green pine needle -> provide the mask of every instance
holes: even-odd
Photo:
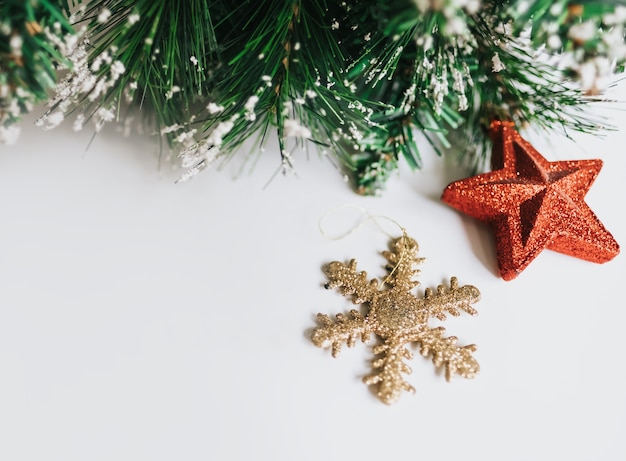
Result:
[[[73,34],[73,29],[64,15],[66,5],[62,2],[46,0],[33,1],[15,0],[6,0],[0,3],[0,130],[6,130],[21,119],[24,114],[29,112],[35,104],[47,100],[49,90],[55,87],[57,78],[57,67],[62,64],[67,65],[67,61],[57,47],[55,40],[63,41],[65,34]]]
[[[259,136],[253,148],[257,153],[270,135],[277,136],[280,149],[278,160],[285,171],[290,169],[293,150],[313,143],[350,177],[358,193],[379,194],[402,160],[415,170],[422,166],[422,138],[428,141],[438,155],[455,155],[476,171],[484,167],[489,159],[487,130],[494,118],[513,121],[518,128],[533,126],[553,130],[599,133],[606,128],[605,120],[590,115],[589,105],[606,87],[609,77],[626,65],[626,1],[483,0],[479,2],[390,0],[384,2],[317,0],[243,0],[235,3],[222,0],[72,0],[67,2],[11,0],[0,4],[0,35],[0,117],[4,130],[35,102],[49,98],[49,108],[40,121],[46,127],[56,126],[65,116],[74,115],[77,129],[92,121],[97,132],[108,121],[131,122],[138,112],[143,124],[172,150],[184,170],[181,179],[187,179],[216,161],[228,161],[251,136]],[[19,57],[14,54],[12,36],[22,41]],[[64,67],[70,70],[56,81]]]

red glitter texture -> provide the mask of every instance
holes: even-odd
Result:
[[[594,181],[602,166],[602,160],[590,160],[549,162],[518,134],[512,123],[496,121],[491,124],[491,135],[493,142],[492,167],[494,171],[451,183],[444,190],[442,200],[458,210],[491,226],[495,234],[498,264],[503,280],[513,280],[545,248],[596,263],[604,263],[614,258],[619,252],[619,245],[584,201],[584,197]]]

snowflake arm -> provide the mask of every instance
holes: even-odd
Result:
[[[348,347],[353,347],[356,342],[356,338],[360,336],[362,342],[368,341],[371,332],[366,319],[356,309],[350,310],[350,317],[340,313],[336,315],[336,322],[333,322],[329,316],[321,313],[317,315],[318,322],[322,325],[315,328],[311,337],[313,343],[318,347],[324,348],[330,346],[333,357],[337,357],[345,340]]]
[[[427,357],[432,356],[432,361],[436,367],[445,367],[446,376],[446,380],[450,380],[453,374],[457,374],[465,378],[473,378],[479,371],[479,364],[471,354],[477,349],[473,344],[461,347],[455,345],[458,339],[454,336],[446,337],[442,336],[446,329],[442,327],[424,329],[416,334],[412,340],[420,344],[420,352],[422,356]]]
[[[372,369],[379,370],[363,378],[363,382],[367,385],[378,385],[377,397],[386,404],[392,404],[398,400],[402,391],[406,391],[410,393],[415,393],[415,388],[404,379],[403,374],[411,374],[412,370],[407,364],[403,362],[403,358],[409,360],[413,358],[413,354],[409,350],[404,347],[404,342],[400,337],[389,339],[384,343],[376,346],[372,351],[376,354],[382,354],[383,356],[375,360],[372,364]]]
[[[478,313],[471,304],[480,300],[480,293],[478,289],[471,285],[466,285],[459,287],[457,277],[451,277],[450,282],[450,287],[446,288],[443,284],[438,286],[436,292],[429,288],[425,289],[424,302],[431,316],[435,317],[442,321],[446,320],[446,312],[453,316],[458,317],[461,309],[474,317]]]
[[[375,296],[378,291],[378,285],[377,280],[367,281],[367,274],[365,271],[357,272],[356,268],[357,262],[353,259],[347,264],[336,261],[330,263],[324,270],[329,281],[324,285],[326,289],[339,288],[343,296],[353,295],[351,300],[355,304],[360,304],[366,302],[370,302]]]
[[[420,273],[420,270],[414,268],[415,265],[423,262],[424,258],[417,258],[418,246],[416,241],[407,236],[403,236],[394,240],[391,245],[392,251],[384,251],[383,256],[389,261],[385,268],[390,272],[384,282],[402,289],[408,291],[420,285],[421,284],[413,279]]]

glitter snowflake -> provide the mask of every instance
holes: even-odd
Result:
[[[366,304],[369,308],[365,315],[354,309],[347,315],[337,313],[335,322],[326,314],[317,314],[319,325],[313,332],[311,339],[317,347],[331,347],[333,358],[339,354],[343,341],[351,348],[359,337],[364,342],[368,341],[373,332],[382,342],[373,348],[373,353],[379,355],[372,363],[373,373],[363,378],[365,385],[378,385],[377,396],[386,404],[395,403],[403,390],[414,393],[415,389],[404,379],[403,374],[411,374],[411,369],[402,359],[412,359],[412,353],[406,346],[412,343],[419,346],[421,355],[431,357],[435,367],[444,367],[447,381],[455,374],[471,379],[479,372],[479,366],[472,354],[476,349],[476,345],[456,346],[457,338],[453,336],[444,337],[445,328],[441,327],[430,328],[428,320],[433,317],[442,321],[446,319],[446,313],[458,317],[463,310],[473,316],[478,313],[471,305],[479,300],[480,294],[477,288],[469,285],[459,286],[456,277],[451,278],[449,288],[441,285],[434,291],[427,288],[422,299],[411,293],[420,283],[413,278],[421,272],[413,267],[424,260],[417,257],[418,244],[406,234],[392,242],[391,251],[384,251],[383,255],[388,261],[386,268],[390,274],[381,282],[375,278],[368,282],[366,271],[357,272],[357,261],[352,259],[348,264],[336,261],[329,264],[324,270],[328,278],[327,289],[336,288],[345,296],[352,296],[353,304]]]

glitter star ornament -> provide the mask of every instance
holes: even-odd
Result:
[[[602,167],[602,160],[586,160],[549,162],[526,141],[520,136],[511,123],[496,121],[491,125],[491,134],[493,141],[492,166],[493,171],[451,183],[443,192],[442,200],[458,210],[491,226],[495,235],[499,271],[504,280],[513,280],[546,248],[572,256],[597,263],[604,263],[614,258],[619,252],[619,245],[583,200]]]
[[[390,274],[381,282],[375,278],[368,282],[366,272],[357,272],[357,261],[352,259],[348,264],[336,261],[329,264],[324,270],[328,278],[327,289],[338,288],[344,296],[351,296],[352,303],[367,305],[369,310],[364,314],[355,309],[350,311],[349,315],[337,314],[334,322],[327,314],[318,314],[319,325],[312,334],[312,342],[319,347],[331,347],[333,357],[337,357],[344,341],[351,348],[359,337],[365,343],[373,333],[383,341],[372,349],[379,357],[372,362],[373,373],[363,379],[365,385],[377,385],[377,395],[382,402],[391,404],[397,401],[402,391],[415,392],[414,388],[404,379],[403,374],[411,374],[411,369],[403,360],[412,358],[412,352],[405,347],[409,344],[418,344],[423,357],[431,357],[435,367],[445,367],[447,381],[455,374],[471,379],[479,372],[479,366],[472,354],[476,349],[475,345],[457,346],[457,337],[444,337],[444,327],[431,328],[427,323],[431,317],[444,321],[447,314],[459,317],[461,310],[475,316],[478,312],[471,306],[481,298],[478,289],[469,285],[459,286],[456,277],[451,278],[449,288],[441,285],[436,290],[426,289],[423,298],[419,298],[411,291],[421,283],[413,279],[420,271],[413,267],[424,260],[417,257],[418,244],[405,234],[392,242],[391,250],[382,253],[389,262],[386,267]]]

